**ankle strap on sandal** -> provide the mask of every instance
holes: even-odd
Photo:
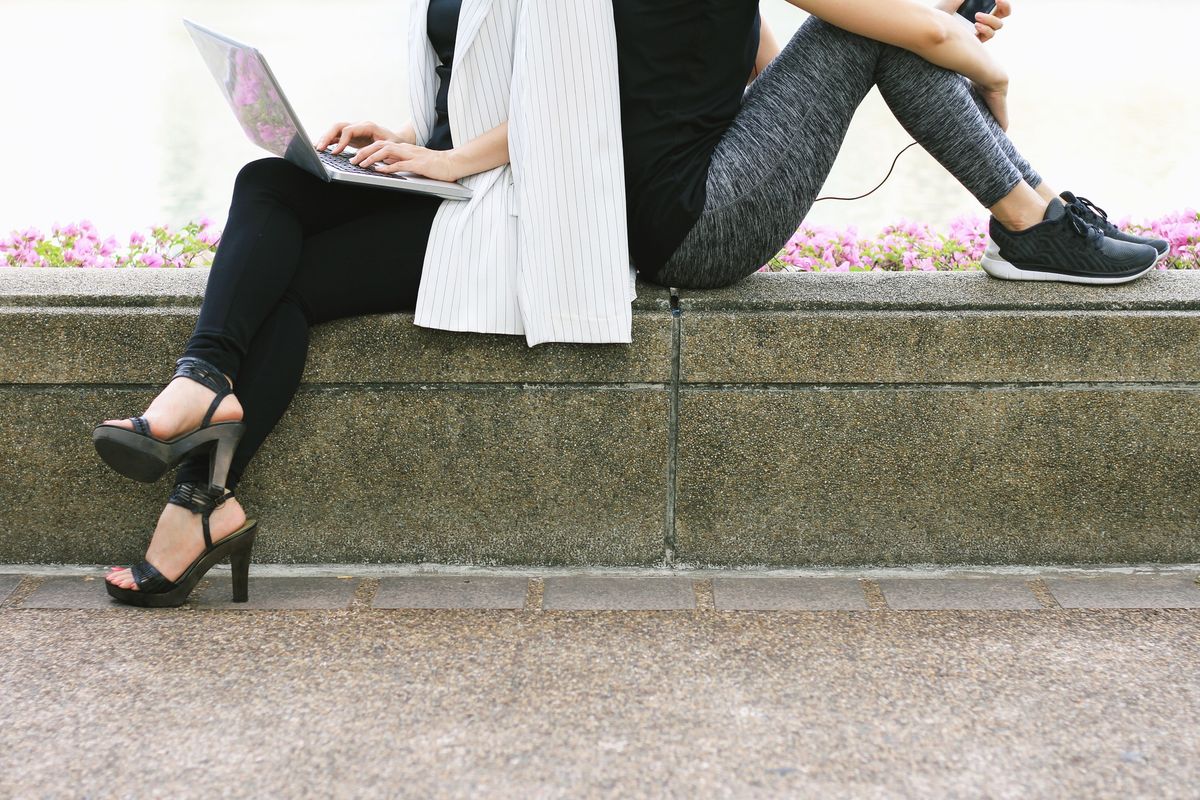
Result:
[[[170,494],[167,502],[201,515],[204,540],[207,549],[211,549],[213,545],[210,527],[210,515],[226,501],[234,496],[234,492],[208,484],[184,482],[176,485]]]
[[[220,369],[203,359],[190,356],[185,356],[177,359],[174,377],[185,377],[198,383],[215,392],[216,396],[212,402],[201,424],[202,428],[209,425],[217,409],[224,398],[232,393],[232,385]]]

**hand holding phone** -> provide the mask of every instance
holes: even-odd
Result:
[[[993,0],[964,0],[957,13],[973,24],[976,22],[976,14],[981,12],[990,14],[995,10],[997,3]]]

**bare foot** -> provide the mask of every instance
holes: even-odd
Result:
[[[160,571],[165,578],[174,581],[181,577],[187,567],[204,552],[201,516],[186,509],[169,503],[161,514],[145,558]],[[231,498],[214,511],[210,519],[210,529],[214,543],[234,533],[244,525],[246,518],[244,510],[236,499]],[[113,567],[106,580],[122,588],[138,590],[129,568]]]
[[[143,415],[149,424],[152,437],[166,441],[187,433],[199,427],[215,395],[213,391],[197,382],[185,377],[177,377],[171,381],[153,401]],[[243,417],[242,407],[235,396],[229,395],[223,399],[213,417],[213,422],[240,421]],[[120,420],[107,420],[104,424],[130,429],[134,426],[128,419]]]

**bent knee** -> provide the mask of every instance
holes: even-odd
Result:
[[[294,180],[297,172],[304,172],[286,159],[275,157],[268,157],[249,162],[242,167],[237,176],[235,183],[235,189],[258,188],[276,186],[287,180]]]

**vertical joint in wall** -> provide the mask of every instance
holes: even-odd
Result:
[[[671,326],[671,371],[669,391],[668,432],[668,459],[666,505],[664,525],[664,565],[669,568],[675,566],[676,552],[676,512],[678,429],[680,405],[680,373],[682,330],[682,314],[679,295],[677,289],[670,289]]]

